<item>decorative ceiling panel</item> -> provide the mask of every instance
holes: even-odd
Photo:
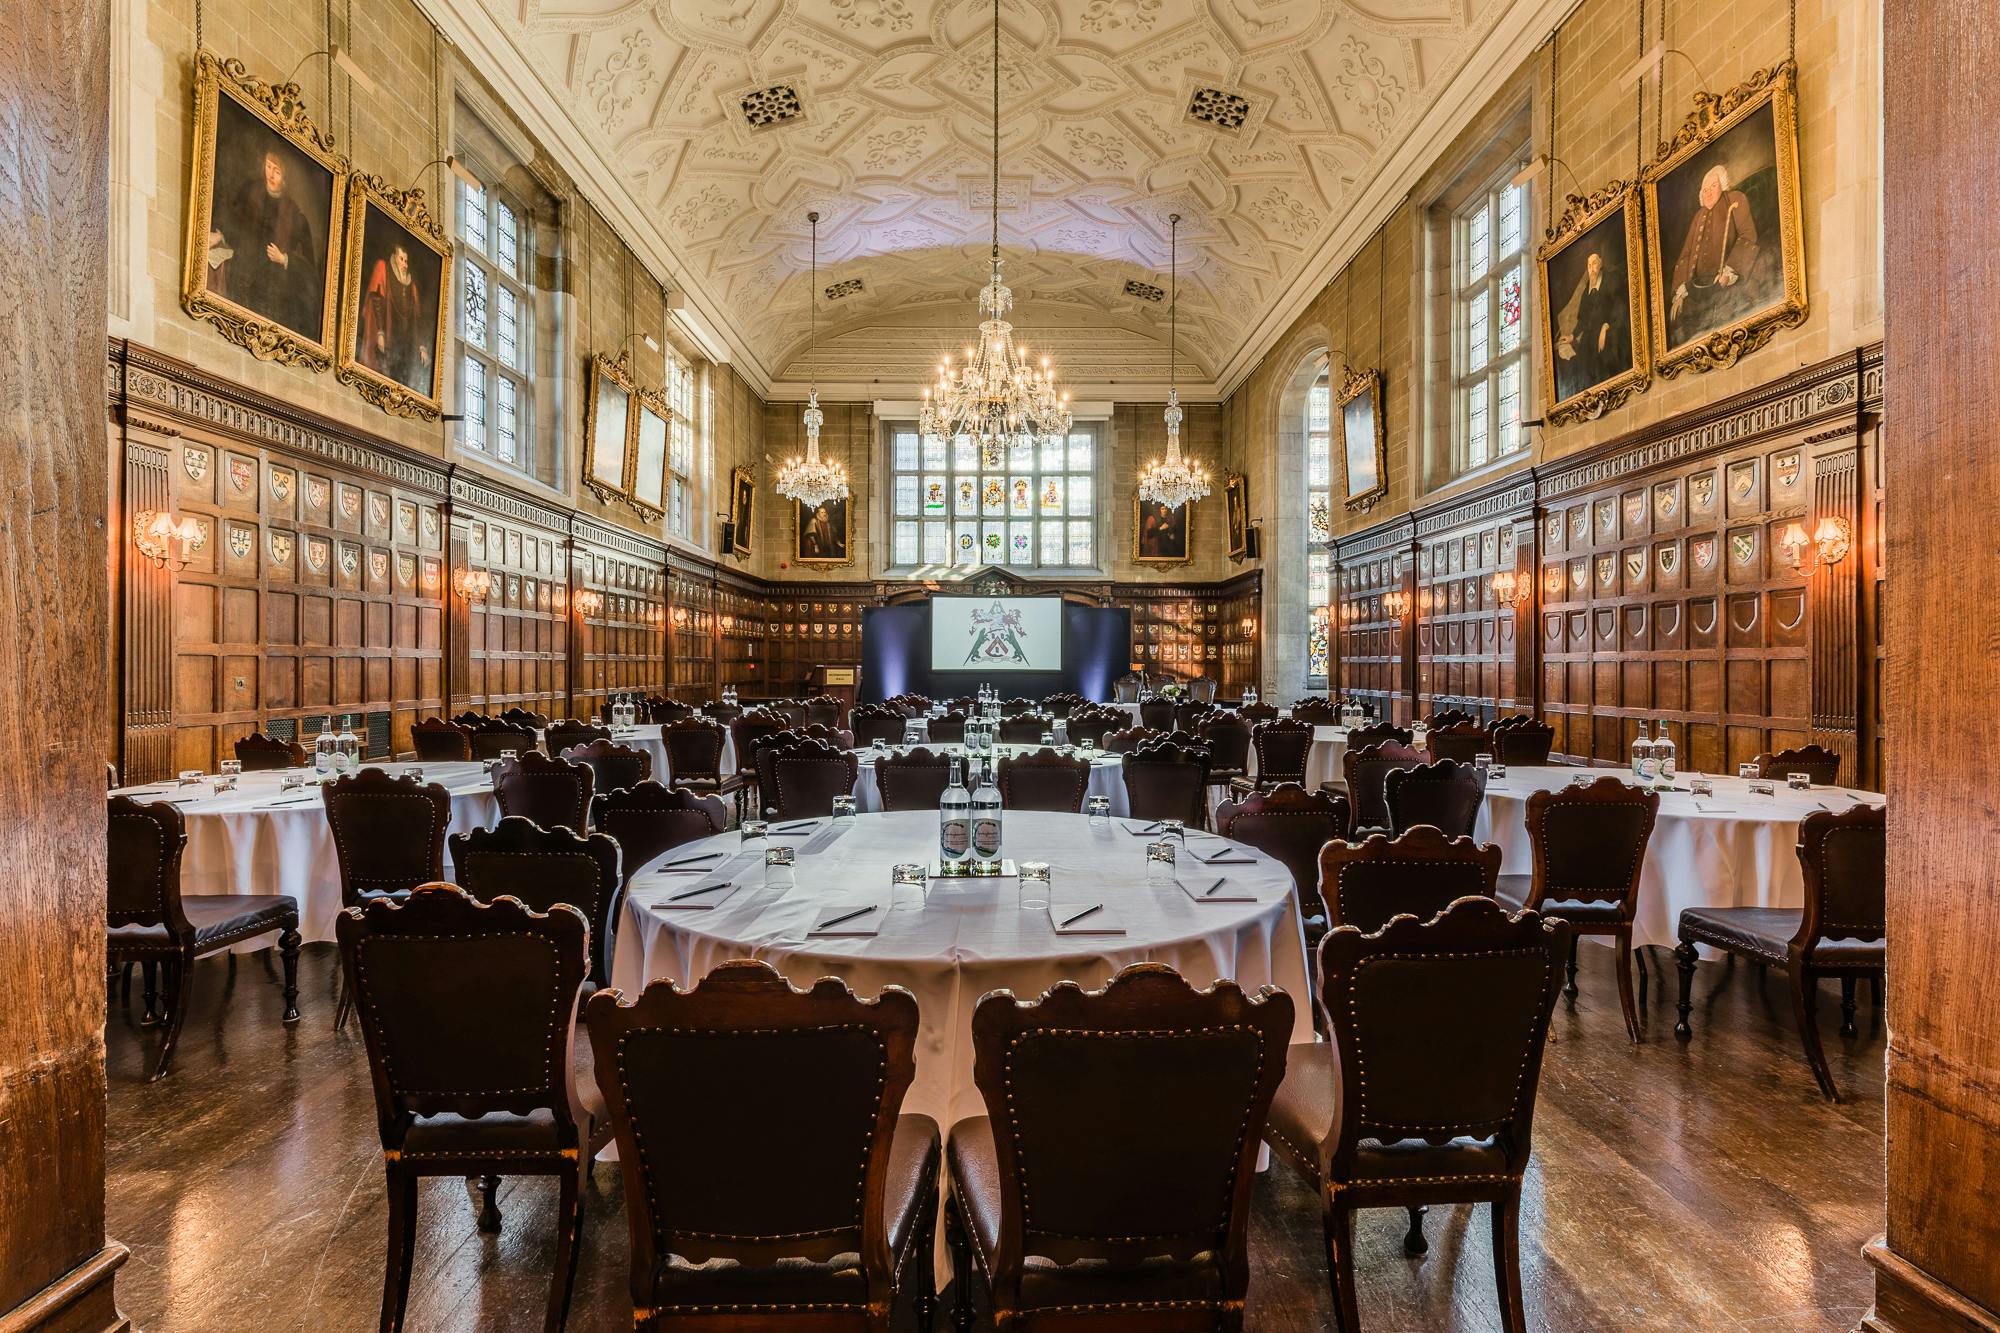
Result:
[[[806,376],[809,209],[822,212],[819,287],[844,293],[821,313],[820,370],[920,379],[973,326],[989,236],[989,0],[456,0],[460,17],[489,23],[565,103],[561,110],[654,217],[688,271],[678,275],[729,323],[728,336],[777,380]],[[1193,379],[1212,378],[1295,286],[1360,194],[1509,0],[1002,0],[1001,245],[1024,339],[1049,347],[1065,380],[1160,380],[1166,305],[1129,292],[1167,286],[1167,214],[1181,213],[1181,356]]]

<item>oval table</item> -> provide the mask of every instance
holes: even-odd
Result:
[[[317,786],[287,793],[282,786],[285,769],[242,774],[236,791],[214,794],[212,776],[193,787],[181,788],[172,782],[119,789],[111,793],[145,801],[170,800],[181,809],[188,838],[182,861],[183,895],[278,894],[294,896],[300,908],[300,929],[304,942],[330,941],[342,901],[338,855]],[[397,776],[419,767],[427,781],[443,784],[452,793],[450,835],[497,824],[499,808],[482,762],[434,762],[368,764]],[[270,935],[239,943],[236,952],[265,948]]]
[[[1714,796],[1697,799],[1688,790],[1662,791],[1659,810],[1642,869],[1633,932],[1633,946],[1676,946],[1679,914],[1683,908],[1698,906],[1797,908],[1803,901],[1803,881],[1796,853],[1799,822],[1817,807],[1842,812],[1859,803],[1881,804],[1882,794],[1829,786],[1792,791],[1779,779],[1771,796],[1754,795],[1743,778],[1703,775],[1714,784]],[[1503,853],[1502,874],[1530,875],[1534,860],[1526,826],[1527,801],[1536,790],[1554,790],[1581,778],[1589,782],[1606,776],[1629,780],[1624,770],[1512,766],[1504,779],[1490,782],[1472,834],[1477,841],[1498,843]],[[1691,775],[1682,773],[1674,785],[1686,789]]]
[[[1226,875],[1225,894],[1254,900],[1197,902],[1181,887],[1147,883],[1144,848],[1149,840],[1124,819],[1094,831],[1084,815],[1010,811],[1005,817],[1005,856],[1050,862],[1054,911],[1021,909],[1016,878],[933,881],[926,900],[912,890],[892,903],[889,871],[897,862],[929,862],[937,855],[938,816],[919,811],[860,815],[849,820],[820,821],[800,845],[794,884],[766,884],[760,848],[744,851],[735,832],[676,847],[635,876],[624,905],[614,953],[613,984],[632,995],[654,978],[671,978],[686,988],[731,958],[763,958],[803,988],[821,976],[838,976],[865,997],[892,983],[913,991],[921,1012],[915,1078],[902,1110],[933,1116],[942,1127],[985,1111],[972,1077],[971,1015],[982,994],[1003,987],[1026,999],[1067,978],[1097,989],[1130,962],[1155,961],[1171,964],[1196,987],[1231,977],[1248,990],[1273,983],[1290,993],[1296,1006],[1293,1041],[1313,1040],[1303,934],[1285,867],[1249,848],[1209,835],[1190,835],[1190,849],[1207,857],[1230,847],[1242,863],[1210,867],[1182,859],[1182,876],[1198,891]],[[1053,921],[1101,901],[1105,907],[1085,924],[1118,927],[1120,934],[1058,935]],[[815,925],[861,906],[875,909],[852,928],[875,929],[867,936],[815,936]],[[739,884],[712,907],[675,906],[670,896],[722,881]],[[720,874],[679,873],[662,867],[710,852],[725,853]]]
[[[1122,755],[1100,753],[1093,758],[1087,797],[1102,796],[1108,798],[1112,813],[1120,818],[1129,814],[1129,800],[1124,781]],[[879,747],[854,750],[859,765],[853,792],[859,810],[865,813],[881,812],[882,804],[874,765],[883,751]],[[997,755],[1031,752],[1040,746],[996,746]],[[965,748],[957,743],[925,747],[931,750],[962,756]]]

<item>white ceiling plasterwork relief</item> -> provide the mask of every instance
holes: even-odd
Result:
[[[988,230],[990,0],[436,0],[440,7],[510,50],[561,103],[561,113],[651,217],[685,270],[674,273],[720,315],[727,337],[776,381],[805,377],[808,210],[821,211],[820,287],[843,293],[820,317],[821,379],[927,379],[940,351],[954,351],[975,322]],[[1510,0],[1002,0],[1001,240],[1021,338],[1057,358],[1064,383],[1163,382],[1165,306],[1127,291],[1165,285],[1168,213],[1182,214],[1181,333],[1184,380],[1210,380],[1243,351],[1265,315],[1291,296],[1375,172],[1390,159]]]

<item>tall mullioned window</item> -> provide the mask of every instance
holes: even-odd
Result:
[[[913,427],[897,426],[890,430],[892,562],[896,567],[1002,565],[1018,569],[1096,568],[1098,556],[1097,522],[1102,510],[1096,484],[1098,428],[1094,423],[1077,423],[1066,437],[1010,447],[1002,456],[987,460],[972,439],[922,436]]]
[[[1459,210],[1454,219],[1454,386],[1457,472],[1474,469],[1522,447],[1527,374],[1526,247],[1528,190],[1508,183],[1521,164],[1513,161]]]
[[[462,444],[522,471],[536,471],[532,371],[535,363],[534,234],[524,202],[492,183],[477,187],[458,181],[459,320],[457,334]]]
[[[1307,631],[1309,685],[1324,688],[1329,670],[1329,635],[1323,611],[1330,599],[1331,557],[1327,544],[1332,538],[1333,473],[1331,431],[1332,410],[1329,366],[1323,362],[1306,399],[1307,514],[1308,624]]]

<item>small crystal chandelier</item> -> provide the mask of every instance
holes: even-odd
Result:
[[[815,508],[832,500],[848,498],[850,492],[844,464],[820,458],[819,435],[824,422],[824,414],[817,402],[816,377],[816,315],[819,292],[817,281],[817,224],[820,213],[813,211],[807,214],[812,226],[812,263],[809,302],[810,311],[809,358],[812,380],[807,407],[802,415],[807,437],[805,455],[789,457],[778,470],[776,488],[779,494],[808,508]]]
[[[1180,428],[1184,415],[1177,398],[1177,232],[1180,214],[1169,215],[1171,229],[1170,363],[1169,400],[1164,414],[1167,430],[1167,450],[1165,458],[1152,460],[1140,474],[1137,493],[1142,500],[1156,502],[1170,510],[1210,495],[1208,472],[1199,463],[1183,456],[1180,446]]]
[[[1000,28],[999,3],[994,1],[992,61],[991,276],[979,299],[986,318],[980,325],[977,345],[966,348],[964,364],[954,369],[948,356],[940,363],[935,389],[925,388],[919,428],[924,435],[945,438],[968,436],[979,444],[984,465],[996,466],[1004,456],[1008,446],[1067,436],[1072,420],[1066,392],[1058,393],[1049,358],[1043,357],[1038,368],[1030,362],[1026,347],[1013,344],[1013,325],[1004,318],[1013,303],[1012,292],[1004,283],[998,242],[1000,78],[999,74]]]

